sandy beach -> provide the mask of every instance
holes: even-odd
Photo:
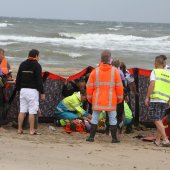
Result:
[[[120,144],[111,144],[111,136],[106,136],[105,134],[97,133],[96,138],[94,143],[89,143],[85,141],[88,134],[84,133],[74,132],[70,134],[65,133],[62,127],[57,127],[54,131],[49,129],[52,124],[40,124],[39,129],[40,135],[33,136],[29,134],[28,130],[24,131],[24,135],[18,135],[16,130],[10,124],[3,127],[7,130],[4,132],[0,132],[0,170],[37,170],[81,170],[98,170],[102,169],[109,170],[134,170],[168,170],[170,165],[169,157],[170,155],[170,148],[157,147],[151,142],[145,142],[134,137],[140,134],[147,136],[152,136],[156,133],[154,129],[147,129],[147,131],[136,131],[132,134],[124,134]],[[48,71],[61,76],[67,77],[80,71],[83,69],[56,68],[42,67],[44,71]],[[12,66],[14,76],[16,73],[19,66]]]
[[[85,140],[88,134],[82,134],[78,132],[74,132],[70,134],[65,133],[61,127],[53,131],[49,129],[49,124],[40,124],[39,129],[42,135],[33,136],[29,135],[28,131],[24,131],[24,135],[17,135],[17,131],[9,125],[5,127],[7,131],[0,134],[0,169],[5,170],[24,170],[54,170],[58,169],[65,170],[80,170],[78,169],[87,170],[98,170],[102,169],[111,170],[124,170],[128,169],[129,170],[133,169],[140,170],[168,170],[170,165],[169,157],[170,155],[170,148],[158,147],[154,146],[152,142],[145,142],[133,137],[139,134],[146,135],[154,135],[156,131],[149,129],[146,131],[135,131],[135,133],[129,135],[125,134],[120,144],[111,144],[111,136],[106,136],[105,134],[97,133],[96,138],[94,143],[87,143]]]

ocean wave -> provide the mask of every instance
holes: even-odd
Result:
[[[123,27],[123,25],[117,25],[114,27],[119,28]]]
[[[77,25],[84,25],[88,23],[86,23],[74,23]]]
[[[58,38],[69,39],[73,39],[75,38],[70,35],[66,33],[61,33],[55,32],[53,33],[47,33],[46,32],[45,37],[50,38]]]
[[[0,28],[4,28],[8,26],[12,26],[14,24],[4,23],[0,23]]]
[[[85,54],[83,54],[72,52],[58,51],[52,51],[55,53],[60,55],[69,57],[74,58],[78,58],[83,56]]]
[[[17,44],[17,42],[0,42],[0,45],[3,46],[14,44]]]
[[[67,32],[67,36],[72,36],[73,38],[72,39],[64,38],[52,38],[40,37],[28,36],[4,35],[0,35],[0,40],[1,42],[5,41],[21,43],[25,42],[26,43],[46,43],[51,44],[55,46],[61,46],[59,45],[81,48],[79,47],[94,49],[104,49],[104,48],[112,50],[125,50],[129,51],[150,52],[154,52],[152,53],[159,52],[170,52],[170,47],[169,49],[170,43],[170,36],[154,37],[149,38],[130,35],[107,34],[90,34],[92,33],[86,34],[68,34]]]
[[[120,28],[115,28],[109,27],[111,28],[105,28],[108,30],[113,31],[111,30],[118,31],[119,29]]]

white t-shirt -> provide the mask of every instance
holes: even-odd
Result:
[[[156,77],[155,76],[154,70],[152,70],[150,77],[150,81],[155,81]],[[153,102],[166,103],[168,103],[166,101],[158,99],[152,99],[149,101]]]
[[[132,83],[133,81],[134,83],[134,79],[133,75],[130,74],[128,70],[126,70],[125,77],[127,81],[128,84]]]
[[[170,66],[167,65],[163,68],[166,69],[168,71],[170,71]]]

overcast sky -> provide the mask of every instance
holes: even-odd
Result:
[[[93,20],[120,21],[155,22],[161,22],[170,23],[170,0],[1,0],[0,3],[1,8],[0,11],[0,16],[21,17],[41,18],[62,19]]]

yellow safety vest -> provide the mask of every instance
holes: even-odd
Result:
[[[63,99],[63,102],[66,107],[71,111],[76,111],[78,116],[80,117],[86,112],[82,107],[83,104],[82,103],[81,99],[80,92],[74,92],[76,93],[72,93],[74,94]]]
[[[164,69],[154,69],[155,77],[155,85],[154,90],[151,96],[149,97],[152,99],[158,99],[166,101],[169,101],[170,97],[170,72]]]

